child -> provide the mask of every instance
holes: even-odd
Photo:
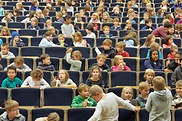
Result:
[[[100,19],[98,13],[93,13],[89,22],[90,23],[100,23]]]
[[[176,85],[176,93],[177,93],[174,97],[172,101],[172,105],[177,109],[181,109],[182,105],[182,101],[181,96],[182,98],[182,80],[178,80],[175,85]]]
[[[175,58],[175,56],[178,51],[178,47],[176,46],[171,46],[170,51],[171,52],[167,55],[167,59],[171,59]]]
[[[165,36],[164,41],[163,48],[172,48],[170,47],[175,46],[177,45],[173,42],[173,38],[172,35],[166,35],[166,38]]]
[[[20,39],[20,34],[15,31],[13,31],[11,35],[12,35],[12,40],[10,42],[10,46],[17,47],[22,47],[26,45],[22,42],[24,41]]]
[[[87,41],[83,39],[82,40],[82,36],[81,32],[78,31],[77,33],[76,31],[73,37],[73,46],[76,47],[87,47]]]
[[[146,21],[145,19],[145,23],[146,25],[140,30],[146,30],[151,31],[155,30],[155,27],[152,26],[152,20],[151,19],[147,19]]]
[[[119,41],[121,42],[116,43],[116,51],[117,49],[116,55],[121,55],[123,57],[130,57],[130,56],[128,52],[124,50],[126,46],[126,43],[122,42],[124,41]]]
[[[78,13],[77,14],[76,12],[75,17],[74,23],[82,23],[83,22],[82,19],[81,15]]]
[[[43,89],[48,88],[51,86],[46,82],[47,81],[43,79],[43,73],[44,75],[43,71],[37,68],[33,70],[32,69],[31,75],[26,78],[21,86],[22,87],[30,87]]]
[[[118,31],[123,29],[122,28],[119,24],[119,18],[114,18],[113,22],[114,24],[111,28],[112,32],[114,30]]]
[[[1,87],[6,88],[13,88],[20,87],[22,84],[22,80],[17,77],[16,78],[17,72],[16,71],[16,67],[12,66],[9,66],[7,69],[7,75],[8,77],[2,81],[2,83]]]
[[[30,10],[36,11],[40,8],[38,8],[39,4],[39,1],[37,0],[32,0],[32,4],[30,8]]]
[[[139,91],[140,93],[136,99],[138,103],[138,104],[140,107],[141,108],[145,108],[145,104],[146,104],[149,93],[150,88],[148,83],[146,82],[140,82],[139,85]]]
[[[15,55],[11,52],[9,50],[9,45],[7,43],[3,43],[1,46],[1,50],[0,54],[2,58],[6,58],[9,59],[11,58],[15,58]]]
[[[1,30],[0,36],[11,36],[11,35],[10,31],[8,27],[4,26]]]
[[[138,42],[137,37],[137,33],[133,31],[127,31],[126,33],[127,35],[125,37],[123,42],[126,43],[126,47],[137,47]]]
[[[160,50],[160,45],[156,42],[152,42],[150,45],[150,49],[148,49],[148,52],[146,58],[150,58],[150,50],[153,50],[151,49],[155,50],[154,49],[157,50],[158,50],[158,55],[159,57],[157,58],[162,59],[162,57],[163,59],[162,54]]]
[[[0,16],[4,16],[4,8],[2,7],[3,3],[3,1],[0,1]]]
[[[67,70],[59,70],[58,77],[58,79],[54,78],[53,83],[54,85],[52,86],[56,87],[69,88],[76,88],[77,87],[75,83],[74,83],[72,79],[70,79],[69,75]]]
[[[63,25],[64,22],[64,18],[63,20],[62,13],[60,12],[56,12],[56,19],[58,19],[54,22],[58,23],[62,23]]]
[[[13,19],[11,18],[12,14],[9,12],[5,12],[5,16],[1,21],[1,22],[8,23],[13,22]]]
[[[82,17],[87,18],[87,15],[85,15],[85,10],[84,9],[80,9],[79,12],[81,16]]]
[[[32,17],[34,18],[31,18],[31,25],[28,26],[28,29],[34,29],[39,30],[40,28],[38,25],[38,19],[36,17]]]
[[[7,65],[9,66],[5,68],[4,71],[7,71],[7,68],[10,66],[15,66],[17,71],[17,72],[21,72],[32,71],[32,70],[29,66],[24,63],[24,61],[23,57],[19,56],[17,56],[14,58],[14,62],[9,65]]]
[[[93,100],[90,96],[89,98],[89,86],[85,84],[84,85],[83,83],[79,85],[77,89],[79,94],[78,96],[75,96],[72,102],[71,107],[73,108],[88,107],[92,107],[97,105],[97,104],[94,99]]]
[[[143,20],[140,21],[140,24],[145,24],[145,20],[149,19],[149,15],[148,12],[145,12],[143,15]]]
[[[52,26],[52,20],[48,19],[47,18],[44,29],[48,29],[48,27]]]
[[[97,56],[96,60],[97,58],[97,63],[92,64],[92,65],[89,70],[94,66],[96,65],[99,66],[101,71],[109,71],[112,69],[105,63],[106,59],[106,55],[104,54],[101,54],[97,55]]]
[[[48,32],[45,32],[44,37],[39,44],[39,47],[56,47],[59,45],[54,44],[52,41],[52,33],[50,31],[46,31]]]
[[[19,16],[19,10],[15,8],[14,8],[12,12],[12,16],[16,17]]]
[[[35,15],[35,11],[30,11],[27,17],[20,22],[23,23],[27,23],[25,24],[30,23],[31,23],[31,17],[32,19]]]
[[[59,34],[58,37],[58,42],[60,42],[56,44],[61,46],[59,47],[68,47],[68,44],[64,42],[65,40],[65,38],[63,34]]]
[[[103,46],[104,50],[101,52],[106,55],[107,58],[112,58],[110,59],[114,58],[115,54],[116,56],[116,51],[115,50],[112,46],[112,41],[109,39],[105,39],[103,42]]]
[[[133,89],[131,87],[127,86],[123,88],[121,94],[121,98],[126,101],[135,106],[137,106],[138,105],[136,100],[131,98],[133,98]]]
[[[146,69],[150,68],[156,71],[162,71],[162,66],[159,60],[158,51],[159,50],[154,50],[156,49],[150,51],[150,59],[149,60],[145,60],[144,65]]]
[[[104,12],[102,15],[102,22],[104,23],[108,23],[113,21],[108,12]]]
[[[24,7],[22,3],[21,2],[17,2],[19,3],[16,3],[16,8],[20,11],[25,12],[23,11],[27,11]]]
[[[155,42],[155,36],[153,34],[149,34],[146,39],[146,40],[142,46],[140,47],[143,47],[146,48],[144,47],[149,48],[151,44],[151,43]]]
[[[9,101],[8,99],[5,103],[5,109],[6,111],[2,114],[0,116],[0,120],[3,121],[25,121],[26,120],[24,116],[23,115],[19,113],[19,108],[18,110],[19,106],[19,103],[17,101],[9,99]]]
[[[130,30],[135,31],[135,30],[132,26],[132,21],[131,20],[127,20],[126,22],[126,26],[125,26],[124,30]]]
[[[128,19],[132,21],[132,24],[137,24],[135,20],[134,19],[134,18],[136,15],[134,11],[135,10],[131,8],[128,10],[128,13],[127,17],[130,18]]]
[[[111,67],[112,71],[131,71],[131,70],[126,64],[124,61],[122,56],[120,55],[116,55],[114,58],[114,65]]]
[[[74,13],[74,9],[72,5],[71,1],[66,1],[65,4],[65,6],[68,12]]]
[[[40,57],[41,61],[38,66],[37,68],[38,68],[44,71],[55,71],[55,69],[54,65],[51,65],[50,56],[47,54],[42,54]]]
[[[51,112],[53,113],[48,113],[50,114],[46,117],[41,117],[36,119],[35,121],[60,121],[60,117],[59,116],[56,112]]]
[[[92,31],[94,31],[94,27],[93,24],[89,24],[86,26],[86,30],[87,34],[85,37],[87,37],[91,38],[96,39],[96,36],[94,32]]]
[[[101,39],[102,37],[107,38],[113,37],[113,36],[110,32],[110,27],[108,26],[104,26],[103,29],[103,33],[105,33],[100,35]]]
[[[149,121],[156,120],[162,121],[162,120],[166,121],[170,121],[171,119],[170,106],[171,108],[172,96],[171,91],[169,89],[165,88],[165,81],[163,77],[161,76],[156,76],[152,81],[152,83],[154,87],[154,92],[151,92],[148,97],[147,102],[145,106],[146,109],[149,113]]]
[[[73,71],[80,71],[82,64],[81,60],[82,56],[82,53],[81,52],[77,50],[72,52],[73,49],[71,48],[69,48],[66,53],[65,58],[65,59],[67,62],[67,63],[71,64],[70,70]],[[71,57],[72,55],[72,59]]]
[[[46,22],[46,18],[44,16],[42,12],[43,11],[39,9],[39,10],[36,11],[35,16],[38,20],[38,22],[42,22],[45,23]]]
[[[87,121],[105,120],[105,121],[107,120],[112,121],[116,120],[117,121],[119,116],[118,109],[118,105],[120,105],[128,109],[136,112],[138,111],[136,107],[126,101],[125,101],[121,98],[120,98],[113,93],[112,92],[110,93],[105,94],[103,91],[103,89],[97,85],[93,85],[90,90],[90,92],[89,92],[91,97],[97,102],[98,102],[94,113],[90,119]]]
[[[55,28],[53,27],[55,26],[50,26],[46,29],[51,32],[52,36],[53,37],[57,37]]]
[[[67,9],[64,7],[62,7],[61,12],[63,17],[66,17],[68,14]]]
[[[47,2],[46,5],[46,7],[44,7],[50,11],[55,11],[57,10],[53,7],[51,2]]]
[[[61,29],[62,33],[65,37],[72,38],[72,34],[73,36],[75,32],[74,27],[71,23],[72,19],[73,18],[69,15],[67,15],[64,17],[64,21],[65,21],[63,25],[62,24]]]
[[[155,71],[153,69],[149,68],[145,70],[144,76],[145,82],[146,82],[150,85],[152,85],[152,80],[155,76]]]
[[[101,71],[99,67],[100,66],[93,66],[90,71],[90,74],[87,80],[86,79],[86,83],[88,86],[97,85],[103,88],[104,88],[104,81],[102,80]]]
[[[171,29],[172,28],[172,24],[170,22],[166,22],[165,24],[164,22],[164,26],[161,26],[155,29],[152,33],[152,35],[153,33],[155,37],[161,37],[165,38],[167,34]]]
[[[110,15],[113,17],[113,16],[116,17],[121,18],[120,6],[119,8],[116,4],[115,8],[114,6],[112,12],[114,12]]]

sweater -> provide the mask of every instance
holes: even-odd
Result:
[[[105,97],[104,97],[98,102],[94,113],[90,119],[87,121],[118,121],[119,114],[118,109],[118,105],[120,105],[128,109],[129,110],[135,111],[134,110],[136,109],[135,106],[134,106],[121,98],[117,96],[112,92],[105,94]]]
[[[114,25],[112,26],[111,27],[112,32],[114,30],[118,30],[116,31],[121,30],[122,30],[122,27],[120,26],[115,27]]]
[[[73,60],[71,57],[71,53],[66,53],[65,57],[64,57],[67,62],[67,63],[71,64],[70,70],[73,71],[80,71],[81,70],[82,62],[79,60]]]
[[[4,79],[1,86],[4,88],[13,88],[20,87],[22,84],[22,80],[16,77],[12,80],[8,77],[5,79]]]
[[[172,70],[174,73],[174,71],[180,64],[174,62],[176,61],[172,60],[168,65],[168,69]]]
[[[30,86],[28,87],[40,86],[40,89],[49,88],[50,86],[43,78],[38,81],[34,81],[31,76],[28,76],[24,81],[22,85],[21,86],[21,87],[25,87]]]
[[[54,65],[46,65],[42,63],[41,63],[36,67],[44,71],[55,71],[55,69]]]
[[[142,98],[140,94],[139,94],[137,98],[136,99],[140,107],[140,108],[144,108],[147,101],[147,99]]]
[[[4,113],[0,115],[0,121],[11,121],[8,119],[8,115],[6,111]],[[13,121],[25,121],[26,120],[24,116],[23,115],[19,113],[17,116],[17,117],[14,118]]]
[[[87,100],[87,104],[88,106],[86,107],[92,107],[97,105],[96,101],[92,98],[91,97],[87,97],[86,99],[79,95],[77,96],[75,96],[72,102],[71,107],[74,108],[84,107],[83,104],[84,100]]]
[[[126,65],[125,64],[123,69],[120,68],[122,67],[118,66],[115,65],[111,67],[112,71],[124,71],[122,70],[126,71],[131,71],[131,69]]]
[[[110,71],[111,71],[111,68],[105,63],[101,66],[99,66],[100,70],[103,71],[107,71],[105,70]],[[94,65],[93,63],[89,69],[90,71],[93,66],[98,66],[97,62],[96,64],[95,62]]]
[[[45,38],[43,38],[39,44],[39,47],[56,47],[59,46],[55,44],[51,41],[53,40],[49,40]]]
[[[116,52],[116,55],[120,55],[124,57],[130,57],[129,53],[125,51],[122,53]]]
[[[165,38],[166,37],[166,33],[164,28],[165,27],[161,26],[159,27],[154,30],[153,30],[152,34],[156,37],[161,37]]]
[[[66,80],[65,84],[64,82],[63,84],[60,80],[56,80],[56,87],[60,87],[62,85],[60,84],[67,85],[71,85],[71,82],[73,82],[72,79],[68,78],[70,79]]]
[[[172,106],[174,106],[176,108],[181,108],[182,106],[182,97],[180,97],[180,96],[176,94],[173,99],[172,102]]]
[[[72,24],[68,24],[67,26],[67,24],[63,24],[61,27],[62,34],[66,37],[73,35],[74,35],[75,32],[74,27]]]
[[[101,78],[97,81],[94,81],[89,78],[86,80],[86,83],[88,86],[97,85],[103,88],[104,86],[104,82]]]
[[[145,60],[144,63],[144,65],[146,69],[150,68],[156,71],[162,71],[162,66],[160,62],[156,63],[157,62],[151,62],[151,60]]]
[[[109,35],[101,34],[100,37],[103,38],[108,38],[113,37],[113,35],[109,33]]]
[[[155,27],[152,26],[150,27],[146,25],[147,26],[145,26],[140,30],[149,30],[150,29],[155,30]]]
[[[166,88],[166,89],[158,91],[151,92],[148,97],[147,102],[145,106],[146,110],[149,112],[149,121],[171,121],[171,116],[170,109],[172,102],[172,95],[170,90]]]
[[[108,50],[104,50],[101,52],[107,56],[107,58],[109,58],[113,59],[114,58],[116,54],[116,50],[112,47]]]
[[[12,52],[8,51],[9,52],[5,55],[2,54],[2,52],[0,52],[1,57],[3,58],[10,59],[11,58],[15,58],[15,56]]]
[[[16,68],[17,71],[20,72],[32,71],[32,70],[29,66],[24,63],[20,68]],[[8,68],[10,66],[15,66],[16,67],[15,63],[14,62],[9,65],[8,64]],[[6,71],[7,71],[7,67],[3,70]]]
[[[182,68],[180,64],[174,71],[171,76],[171,81],[173,85],[175,85],[177,81],[182,79]]]
[[[41,28],[37,25],[38,26],[35,26],[30,25],[26,28],[31,29],[39,30]]]

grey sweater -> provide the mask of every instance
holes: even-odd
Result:
[[[67,24],[64,24],[61,26],[61,30],[64,36],[67,37],[67,36],[74,35],[75,31],[73,25],[71,24],[65,25]]]
[[[170,108],[172,104],[172,98],[173,98],[171,93],[169,89],[166,88],[165,90],[151,92],[148,97],[147,102],[145,106],[146,109],[149,113],[149,121],[171,121],[171,117]]]
[[[172,83],[174,86],[177,81],[182,79],[182,69],[180,64],[175,70],[172,75],[171,78]]]
[[[0,121],[9,121],[8,117],[7,119],[8,115],[7,117],[7,112],[4,112],[4,113],[0,115]],[[22,114],[18,114],[18,117],[14,118],[14,120],[12,121],[25,121],[25,118]]]

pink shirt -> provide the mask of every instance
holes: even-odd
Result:
[[[119,66],[114,66],[116,65],[112,66],[111,70],[112,68],[112,71],[122,71],[121,67]],[[131,71],[131,69],[127,66],[125,65],[123,70],[127,71]]]

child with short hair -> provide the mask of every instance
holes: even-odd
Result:
[[[24,61],[23,57],[19,56],[17,56],[14,58],[14,62],[9,65],[7,65],[9,66],[5,68],[4,71],[7,71],[7,68],[10,66],[15,66],[17,71],[17,72],[21,72],[32,71],[32,70],[29,66],[24,63]]]
[[[0,1],[0,16],[4,16],[4,8],[2,7],[3,5],[3,1]]]
[[[58,37],[58,42],[60,42],[56,44],[61,46],[59,47],[68,47],[68,45],[69,44],[65,43],[65,38],[63,34],[59,34]]]
[[[148,12],[146,12],[143,14],[143,18],[140,22],[140,24],[145,24],[145,20],[149,19],[149,15]]]
[[[12,15],[10,12],[5,12],[4,18],[0,21],[6,23],[14,22],[13,21],[12,17],[11,19]]]
[[[9,59],[11,58],[15,58],[15,55],[11,52],[9,50],[9,45],[7,43],[3,43],[1,46],[1,50],[0,54],[2,58],[6,58]]]
[[[104,26],[103,29],[103,34],[100,35],[101,39],[103,36],[105,38],[109,38],[114,36],[110,33],[110,27],[108,26]]]
[[[155,27],[152,26],[152,20],[151,19],[147,19],[146,21],[145,19],[145,26],[140,30],[146,30],[151,31],[155,30]]]
[[[71,38],[72,38],[72,37],[74,34],[75,33],[74,26],[71,24],[72,18],[70,15],[66,15],[64,18],[64,23],[61,27],[62,34],[66,37]]]
[[[134,99],[133,98],[133,89],[131,87],[127,86],[123,88],[121,94],[121,98],[126,101],[135,106],[139,105],[138,104],[136,100]]]
[[[42,22],[45,23],[46,22],[46,18],[45,18],[41,9],[40,9],[36,11],[35,16],[38,20],[38,22]]]
[[[97,63],[92,64],[92,65],[89,69],[89,70],[94,66],[96,65],[99,66],[101,71],[109,71],[112,69],[105,63],[106,59],[107,59],[105,54],[99,54],[98,56],[97,54],[96,60],[97,58]]]
[[[93,107],[97,105],[96,101],[95,101],[93,98],[89,97],[89,86],[85,84],[83,84],[83,83],[79,85],[77,89],[77,90],[79,94],[77,97],[76,95],[72,101],[71,107],[73,108],[88,107]]]
[[[97,13],[93,13],[89,22],[90,23],[100,23],[100,21],[99,14]]]
[[[171,48],[173,46],[177,46],[173,41],[173,36],[171,35],[166,35],[166,38],[165,36],[164,41],[163,48]]]
[[[18,110],[19,106],[19,103],[17,101],[9,99],[10,100],[6,100],[5,105],[5,109],[6,111],[4,113],[0,115],[0,120],[3,121],[25,121],[26,120],[24,116],[23,115],[19,113],[19,108]]]
[[[143,78],[144,76],[145,82],[146,82],[150,85],[152,85],[152,80],[155,76],[155,71],[153,69],[149,68],[147,70],[146,68]]]
[[[38,8],[39,4],[39,1],[37,0],[32,0],[32,4],[30,8],[30,10],[36,11],[40,8]]]
[[[126,64],[124,61],[123,57],[120,55],[116,55],[114,58],[114,63],[112,67],[111,66],[112,71],[131,71],[131,70]]]
[[[16,78],[17,72],[16,71],[16,67],[12,66],[9,66],[7,69],[7,75],[8,77],[3,80],[2,83],[1,87],[6,88],[13,88],[20,87],[22,84],[22,80],[17,77]]]
[[[47,54],[42,54],[40,57],[41,63],[40,61],[37,67],[38,68],[44,71],[55,71],[55,69],[54,65],[51,65],[50,56]]]
[[[26,78],[21,86],[22,87],[30,87],[43,89],[48,88],[51,86],[46,82],[47,81],[43,79],[43,74],[44,74],[42,70],[37,68],[33,70],[32,69],[30,76],[29,76]]]
[[[59,45],[54,44],[52,40],[52,33],[50,31],[46,31],[48,32],[45,32],[44,36],[40,43],[39,42],[39,47],[56,47]]]
[[[181,109],[182,105],[182,80],[178,80],[175,85],[176,85],[176,93],[172,101],[172,106],[173,106],[177,109]]]
[[[58,19],[54,22],[59,23],[64,23],[64,18],[63,20],[62,13],[60,12],[56,12],[56,19]]]
[[[88,121],[105,120],[114,120],[112,121],[116,120],[117,121],[119,116],[118,109],[118,105],[120,105],[128,109],[136,112],[138,111],[136,107],[126,101],[125,101],[121,98],[117,96],[112,92],[106,94],[104,93],[102,88],[101,87],[97,85],[93,85],[90,89],[90,93],[89,91],[91,97],[97,102],[98,102],[94,113],[90,119],[88,119]]]
[[[165,81],[163,77],[161,76],[156,76],[152,81],[152,83],[154,87],[154,92],[151,92],[148,97],[147,102],[145,106],[145,108],[149,113],[149,121],[155,120],[159,120],[162,121],[162,120],[166,121],[170,121],[171,119],[170,106],[171,108],[172,98],[173,98],[170,90],[166,88],[165,87]]]
[[[18,33],[19,32],[13,31],[11,35],[12,35],[12,40],[10,42],[10,46],[17,47],[21,47],[25,46],[25,45],[22,39],[20,39],[20,34]]]
[[[130,57],[130,56],[128,52],[124,50],[126,46],[126,45],[127,44],[122,41],[118,42],[116,44],[116,55],[121,55],[123,57]]]
[[[117,30],[122,30],[122,28],[119,24],[119,18],[114,18],[113,22],[114,24],[111,28],[112,32],[114,30],[119,31]]]
[[[114,12],[110,15],[116,17],[121,18],[121,14],[120,7],[116,5],[115,8],[114,6],[112,12]]]
[[[84,39],[82,39],[82,35],[81,32],[77,31],[77,33],[76,31],[73,37],[73,43],[72,43],[74,47],[87,47],[87,45],[88,45],[86,40]]]
[[[39,30],[40,28],[38,24],[38,19],[36,17],[32,17],[34,18],[31,18],[31,23],[28,27],[28,29],[34,29]]]
[[[86,30],[87,34],[85,37],[87,37],[91,38],[96,39],[96,36],[94,32],[94,28],[93,24],[89,24],[86,26]]]
[[[51,32],[52,36],[53,37],[57,37],[55,28],[53,27],[55,26],[50,26],[46,29]]]
[[[52,20],[48,19],[47,18],[44,29],[48,29],[48,27],[52,26]]]
[[[97,85],[103,88],[104,88],[104,84],[105,85],[103,80],[102,79],[102,75],[101,77],[102,74],[99,66],[95,65],[94,67],[93,65],[90,71],[90,74],[87,80],[86,79],[86,83],[88,86]]]
[[[76,88],[77,86],[71,78],[70,80],[69,74],[67,70],[62,70],[64,69],[60,70],[59,71],[56,79],[56,76],[53,81],[53,87],[57,87],[68,88]]]
[[[162,56],[161,50],[160,52],[160,47],[159,43],[155,42],[152,42],[150,45],[150,49],[148,49],[148,52],[146,58],[150,58],[150,51],[153,50],[158,50],[158,54],[159,58],[160,59],[164,58]]]
[[[125,26],[124,30],[130,30],[135,31],[135,30],[132,26],[132,21],[131,20],[127,20],[126,22],[126,26]]]
[[[60,121],[60,117],[59,114],[55,113],[57,112],[51,112],[53,113],[48,113],[50,114],[46,117],[44,117],[36,118],[35,121]]]
[[[110,59],[114,58],[115,54],[116,56],[116,51],[115,50],[112,46],[112,41],[109,39],[105,39],[103,42],[103,46],[104,50],[101,52],[106,55],[107,58],[112,58]]]
[[[73,71],[80,71],[81,69],[82,64],[81,57],[82,59],[82,54],[79,50],[73,51],[73,49],[71,48],[69,48],[66,53],[65,57],[64,57],[67,62],[67,63],[71,64],[70,70]],[[71,57],[72,55],[72,59]]]
[[[138,103],[138,104],[140,107],[141,108],[145,108],[145,104],[146,104],[149,93],[150,88],[148,83],[146,82],[140,82],[139,85],[139,91],[140,93],[136,99]]]
[[[170,51],[171,52],[167,55],[167,59],[171,59],[175,58],[175,55],[178,51],[178,47],[176,46],[171,46]]]

